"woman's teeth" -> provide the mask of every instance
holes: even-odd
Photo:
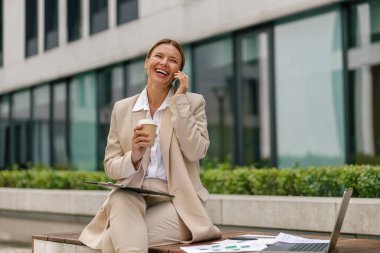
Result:
[[[156,72],[159,73],[166,75],[168,75],[168,73],[162,70],[158,69],[156,69]]]

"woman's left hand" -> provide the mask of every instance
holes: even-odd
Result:
[[[176,73],[174,73],[174,78],[179,80],[179,86],[175,93],[175,95],[184,94],[188,91],[189,85],[189,78],[185,73],[178,70],[178,72]]]

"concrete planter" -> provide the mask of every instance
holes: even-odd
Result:
[[[92,218],[102,203],[108,192],[103,191],[53,190],[29,189],[0,188],[0,240],[30,241],[32,233],[79,232]],[[331,231],[336,218],[341,198],[327,197],[302,197],[229,195],[211,194],[207,207],[207,211],[214,223],[218,225],[240,226],[310,231],[327,232]],[[342,232],[359,235],[380,235],[380,199],[358,198],[352,198],[347,213]]]

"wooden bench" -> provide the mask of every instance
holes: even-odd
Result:
[[[80,233],[54,233],[50,234],[38,234],[32,236],[32,253],[53,253],[57,252],[62,253],[70,253],[74,252],[81,253],[99,253],[99,250],[94,250],[89,248],[83,244],[78,240]],[[174,245],[169,245],[153,247],[149,247],[149,253],[175,253],[179,252],[183,253],[183,251],[179,248],[183,246],[187,246],[190,244],[172,244]],[[248,231],[242,231],[226,230],[222,232],[222,241],[232,235],[246,234]],[[190,245],[192,246],[199,245],[204,243],[196,243]]]
[[[33,242],[32,249],[32,253],[74,253],[72,252],[81,253],[99,253],[102,251],[91,249],[84,245],[78,240],[80,233],[58,233],[54,234],[50,234],[32,235]],[[344,238],[339,238],[337,246],[332,253],[380,253],[380,240],[379,240]],[[211,242],[199,242],[201,243],[187,244],[177,244],[153,247],[149,247],[149,253],[183,253],[185,252],[179,248],[183,246],[192,246],[205,244],[209,244]],[[238,235],[250,233],[259,234],[267,234],[262,232],[248,231],[222,230],[222,236],[221,240],[224,240],[233,235]]]

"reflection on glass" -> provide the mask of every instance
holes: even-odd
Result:
[[[33,146],[33,162],[43,164],[50,164],[50,130],[49,126],[50,114],[50,89],[48,85],[44,85],[38,87],[33,90]]]
[[[96,143],[97,145],[96,136],[96,82],[95,73],[88,73],[88,74],[76,76],[70,81],[70,142],[71,162],[74,167],[83,170],[96,170],[97,166],[96,161]]]
[[[0,169],[4,168],[10,164],[10,135],[9,123],[10,101],[10,97],[7,95],[5,95],[0,98]]]
[[[108,136],[111,117],[113,106],[115,102],[123,98],[123,89],[124,85],[123,76],[123,68],[120,66],[116,66],[118,67],[109,68],[99,71],[97,76],[98,80],[98,90],[99,120],[98,144],[99,162],[99,166],[101,167],[103,163],[104,156],[104,152],[107,142],[107,136]]]
[[[380,93],[380,1],[369,1],[362,3],[352,5],[349,13],[350,48],[348,52],[349,82],[350,113],[351,119],[350,125],[351,130],[350,134],[353,144],[350,149],[352,155],[351,161],[358,164],[380,164],[380,105],[378,97]]]
[[[145,88],[146,82],[146,75],[144,71],[144,59],[140,59],[130,63],[126,65],[125,69],[126,75],[126,83],[127,87],[126,92],[128,97],[131,96],[141,93],[141,91]]]
[[[206,101],[206,112],[208,123],[208,129],[210,137],[210,147],[207,155],[212,158],[217,158],[221,161],[232,158],[233,154],[234,138],[233,139],[234,131],[233,104],[232,100],[233,88],[233,82],[232,72],[233,68],[232,61],[232,42],[231,37],[217,41],[200,45],[194,48],[194,71],[195,75],[194,82],[197,92],[203,95]]]
[[[54,84],[53,89],[53,142],[54,162],[53,160],[54,165],[68,165],[69,159],[68,161],[67,142],[67,120],[66,103],[67,99],[66,84],[65,82]]]
[[[32,136],[31,128],[30,105],[30,94],[29,90],[28,90],[15,93],[12,98],[13,111],[12,112],[12,125],[13,131],[12,136],[13,138],[12,142],[14,147],[12,151],[13,155],[13,161],[10,163],[16,163],[23,167],[26,163],[31,161],[31,148],[30,148]]]
[[[349,47],[362,47],[366,45],[380,41],[380,1],[376,0],[372,0],[361,4],[353,5],[350,7],[349,16],[350,25],[349,30]]]
[[[241,89],[239,98],[242,115],[241,116],[243,131],[241,152],[243,161],[243,164],[255,164],[261,166],[268,165],[270,157],[270,123],[269,110],[270,106],[269,101],[269,84],[268,61],[268,37],[266,33],[248,34],[239,39],[240,47],[240,52],[239,57],[240,61],[238,73],[239,82]]]
[[[336,165],[345,163],[345,139],[343,98],[342,61],[340,12],[331,11],[326,13],[277,25],[275,29],[275,44],[276,60],[275,64],[276,92],[276,123],[278,155],[278,166],[284,167],[297,165],[301,166],[316,165]]]
[[[380,102],[378,98],[380,95],[380,65],[369,68],[365,68],[350,72],[350,81],[352,110],[352,126],[351,124],[354,140],[354,153],[353,162],[359,164],[380,164]]]

